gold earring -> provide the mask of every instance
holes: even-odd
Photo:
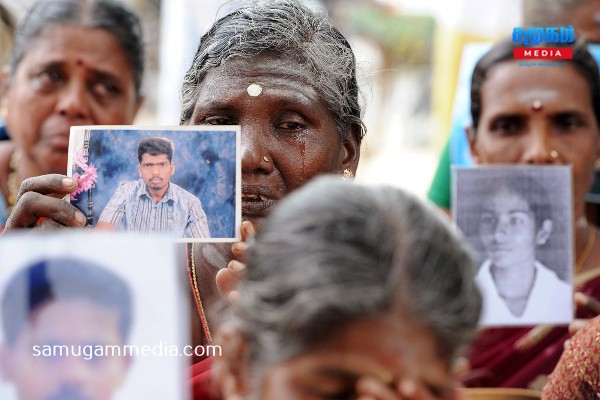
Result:
[[[552,159],[554,159],[558,158],[559,154],[556,150],[552,149],[554,150],[551,150],[549,154]]]
[[[351,169],[347,168],[343,171],[342,178],[344,180],[349,180],[353,177],[353,173]]]
[[[600,158],[599,158],[595,160],[594,165],[594,169],[596,170],[600,170]]]

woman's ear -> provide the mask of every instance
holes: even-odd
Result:
[[[596,163],[599,163],[600,159],[600,139],[597,139],[596,148]],[[597,167],[597,165],[594,166]]]
[[[216,358],[214,362],[216,384],[223,399],[242,399],[249,392],[250,386],[250,368],[247,349],[247,341],[239,331],[234,327],[225,323],[218,330],[215,342],[221,349],[221,356]]]
[[[552,232],[553,226],[553,224],[551,220],[547,219],[542,224],[536,235],[536,243],[540,246],[545,244],[549,238]]]
[[[355,176],[360,157],[360,148],[362,140],[363,131],[361,125],[355,124],[348,129],[351,131],[349,135],[343,139],[343,151],[344,151],[340,173],[344,174],[346,170]]]
[[[476,140],[477,138],[475,129],[471,123],[470,125],[466,126],[465,129],[465,134],[467,138],[469,145],[471,156],[474,163],[477,164],[479,163],[479,157],[476,144]]]

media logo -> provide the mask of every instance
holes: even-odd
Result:
[[[575,40],[573,27],[569,25],[565,27],[532,27],[525,29],[521,27],[515,27],[513,30],[512,39],[513,43],[521,43],[525,46],[531,46],[529,47],[516,47],[513,51],[513,55],[515,59],[538,59],[557,60],[572,59],[572,47],[531,47],[542,43],[552,44],[553,43],[573,43]]]

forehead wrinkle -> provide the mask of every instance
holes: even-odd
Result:
[[[275,86],[279,86],[280,89],[287,89],[292,92],[304,95],[309,101],[318,101],[322,99],[321,94],[317,87],[312,84],[315,80],[311,73],[302,69],[298,63],[286,62],[280,59],[263,59],[259,58],[257,62],[252,63],[249,69],[246,60],[242,59],[229,61],[222,66],[209,71],[202,84],[210,83],[207,86],[215,85],[219,87],[228,87],[233,88],[245,93],[248,86],[253,83],[260,84],[263,88],[263,94],[267,91],[273,91]]]
[[[266,76],[262,74],[251,77],[230,76],[226,83],[212,81],[207,83],[206,87],[217,86],[226,89],[231,89],[242,94],[247,95],[246,89],[249,85],[254,83],[262,86],[263,90],[262,94],[285,91],[285,95],[289,96],[288,91],[295,94],[301,95],[312,101],[317,101],[321,98],[317,89],[312,86],[302,82],[295,81],[296,75],[288,75]]]
[[[112,79],[118,81],[123,81],[123,76],[111,71],[100,68],[94,63],[84,62],[83,67],[87,75],[91,75],[96,78],[107,79]],[[60,58],[58,59],[51,59],[46,61],[40,62],[34,70],[41,70],[51,68],[56,68],[60,69],[64,71],[70,68],[71,64],[71,60],[65,60]]]
[[[250,83],[238,81],[229,83],[225,85],[221,85],[213,81],[203,87],[196,103],[196,108],[204,108],[213,110],[230,111],[236,107],[237,102],[232,105],[230,100],[236,100],[241,99],[245,101],[250,101],[258,98],[265,99],[274,104],[281,106],[291,106],[295,104],[300,104],[306,107],[314,107],[316,103],[324,101],[318,94],[314,88],[305,86],[293,87],[283,79],[277,79],[277,86],[261,81],[252,82]],[[258,83],[263,87],[262,93],[256,97],[248,96],[246,89],[251,83]],[[222,98],[224,93],[226,101]]]
[[[551,89],[545,88],[535,87],[524,91],[520,92],[517,98],[524,102],[531,102],[536,100],[545,101],[554,99],[561,96],[557,89]]]
[[[525,71],[519,66],[517,61],[511,62],[501,63],[491,68],[487,77],[482,85],[481,90],[482,102],[485,96],[484,88],[489,86],[489,82],[493,81],[494,88],[487,91],[493,91],[493,96],[488,99],[485,107],[502,102],[502,99],[507,99],[511,102],[518,101],[528,105],[534,100],[549,101],[559,101],[561,105],[568,104],[572,99],[579,101],[584,94],[580,90],[584,90],[590,98],[588,102],[591,106],[591,90],[584,76],[574,65],[570,64],[560,70],[542,67],[544,72],[549,71],[545,80],[541,80],[535,70],[528,67]]]

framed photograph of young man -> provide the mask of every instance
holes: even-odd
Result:
[[[70,198],[72,204],[79,208],[87,217],[89,226],[104,230],[131,231],[146,234],[168,235],[185,242],[207,242],[234,241],[238,239],[238,228],[241,222],[241,175],[239,147],[240,135],[240,126],[149,127],[99,126],[71,127],[68,175],[78,180],[78,189]]]

